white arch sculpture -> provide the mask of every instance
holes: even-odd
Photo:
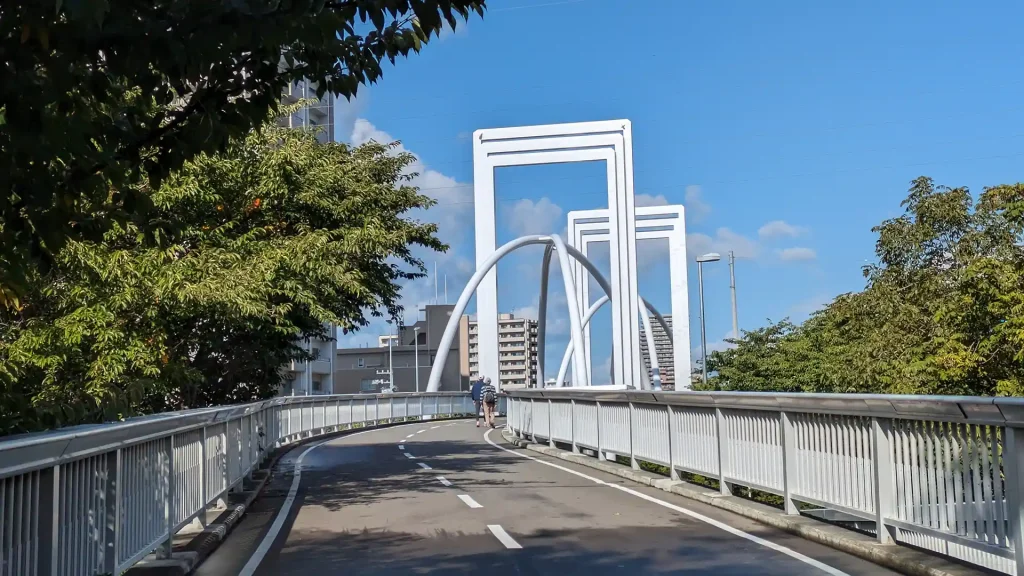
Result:
[[[611,238],[610,258],[612,286],[612,353],[616,382],[633,386],[639,373],[640,332],[635,315],[638,308],[631,125],[628,120],[607,121],[528,126],[477,130],[473,135],[474,191],[476,258],[477,267],[484,269],[496,246],[494,172],[497,167],[597,161],[605,162],[609,213],[608,227]],[[485,276],[477,292],[479,370],[484,373],[496,373],[498,369],[498,320],[496,271],[492,270]],[[580,365],[585,366],[585,359],[581,358]]]
[[[681,205],[638,206],[635,210],[635,231],[637,241],[652,239],[664,239],[668,241],[673,325],[671,330],[665,330],[672,344],[674,366],[677,377],[677,389],[688,388],[686,384],[678,381],[682,374],[688,373],[690,364],[689,327],[688,322],[687,265],[685,221],[685,208]],[[609,222],[610,215],[607,209],[572,211],[568,212],[568,243],[588,257],[590,244],[611,241]],[[590,303],[589,282],[579,280],[582,276],[582,267],[578,263],[573,266],[576,282],[577,299],[584,311]],[[590,351],[591,343],[589,326],[585,324],[583,331],[585,364],[590,368]],[[646,377],[642,360],[638,367],[641,371],[641,379]]]
[[[571,357],[575,352],[572,341],[570,341],[567,346],[561,362],[555,386],[563,386]],[[651,356],[651,372],[654,378],[650,381],[642,380],[645,384],[651,384],[654,390],[661,390],[660,365],[656,350]],[[584,331],[589,327],[589,322],[598,310],[611,299],[606,294],[593,303],[584,317],[582,322]],[[673,337],[665,319],[650,303],[641,297],[641,301],[648,311],[655,316],[662,328],[668,336],[671,344]],[[653,334],[650,328],[650,323],[646,316],[640,315],[644,320],[645,333],[650,348],[653,341]],[[646,376],[646,372],[642,376]]]
[[[579,250],[565,244],[559,236],[532,235],[518,238],[507,243],[492,253],[477,270],[467,284],[453,310],[441,339],[428,381],[427,392],[439,391],[442,370],[459,327],[459,321],[478,286],[500,259],[512,252],[527,245],[544,244],[558,252],[564,287],[569,308],[571,339],[575,350],[582,350],[582,324],[573,281],[569,265],[570,255],[594,276],[607,295],[611,293],[611,286],[596,267]],[[641,298],[638,309],[643,319],[649,346],[652,351],[652,366],[658,365],[648,313]],[[583,367],[583,354],[574,354],[574,370],[582,376],[582,386],[590,385]],[[547,283],[545,280],[542,289],[541,299],[545,304]],[[545,249],[545,260],[550,260],[550,249]],[[547,265],[541,275],[547,280]],[[663,324],[665,320],[655,311]],[[500,383],[496,382],[496,388],[500,388]],[[542,326],[538,326],[540,335]]]

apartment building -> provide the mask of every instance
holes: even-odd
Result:
[[[302,80],[291,84],[285,91],[281,99],[284,104],[293,104],[302,100],[313,100],[316,101],[304,107],[287,117],[281,119],[282,125],[293,128],[323,128],[317,132],[317,138],[322,142],[335,142],[334,127],[334,96],[329,93],[325,94],[323,98],[318,98],[316,94],[316,83]]]
[[[307,395],[330,394],[334,393],[334,367],[336,352],[336,339],[329,340],[311,339],[300,344],[308,352],[312,354],[314,360],[308,362],[304,361],[292,361],[283,368],[284,381],[280,394],[285,395]],[[330,324],[326,326],[328,335],[333,336],[336,330],[334,324]]]
[[[524,318],[516,318],[512,313],[499,314],[499,372],[497,376],[501,389],[510,389],[536,387],[540,381],[537,372],[537,321]],[[460,350],[460,366],[463,372],[472,376],[479,373],[478,344],[478,329],[477,322],[468,316],[463,316],[460,323],[461,333],[465,335],[465,344]],[[492,379],[496,376],[488,374]]]
[[[660,323],[651,317],[652,330],[659,364],[659,370],[663,389],[675,390],[674,352],[672,342]],[[642,320],[640,324],[641,344],[641,355],[649,376],[653,377],[650,366],[650,353]],[[672,326],[672,315],[664,315],[670,331]]]

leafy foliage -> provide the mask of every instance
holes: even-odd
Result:
[[[292,1],[247,0],[192,2],[177,0],[58,0],[54,1],[12,0],[0,4],[0,191],[0,304],[16,305],[34,269],[46,273],[67,239],[97,241],[113,226],[132,226],[147,234],[175,233],[173,225],[153,203],[148,183],[158,188],[162,179],[198,154],[217,152],[258,125],[276,108],[283,89],[303,77],[317,83],[320,93],[352,97],[361,85],[379,80],[384,64],[417,51],[446,25],[452,27],[475,12],[482,16],[486,0],[314,0]]]
[[[903,204],[905,214],[875,226],[877,263],[864,268],[867,285],[864,291],[842,295],[798,327],[785,320],[744,334],[731,349],[710,354],[707,368],[717,373],[708,381],[711,388],[738,390],[899,393],[904,394],[1024,395],[1024,184],[998,186],[984,190],[976,205],[968,189],[936,187],[930,178],[915,179]]]
[[[70,240],[55,257],[55,265],[48,275],[35,274],[20,310],[0,311],[0,433],[111,419],[132,414],[260,399],[278,392],[281,365],[308,355],[296,344],[309,337],[327,338],[325,322],[350,331],[368,323],[367,314],[399,316],[399,282],[422,276],[424,269],[410,247],[447,248],[435,238],[436,225],[419,223],[408,212],[428,208],[433,202],[408,184],[411,155],[395,153],[394,146],[372,142],[358,147],[319,143],[311,132],[281,128],[271,123],[234,143],[222,154],[200,154],[164,179],[152,194],[155,215],[174,224],[180,232],[153,245],[140,228],[129,223],[112,227],[101,241]]]

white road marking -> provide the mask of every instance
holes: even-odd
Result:
[[[415,457],[409,453],[407,452],[404,453],[404,454],[407,458],[412,459],[416,458]]]
[[[556,464],[525,454],[502,447],[491,440],[489,434],[494,430],[489,430],[483,435],[486,442],[498,449],[563,471],[568,473],[591,481],[597,484],[607,486],[667,508],[708,524],[734,535],[776,551],[815,567],[832,576],[850,576],[844,572],[786,547],[753,535],[701,514],[618,484],[612,484],[569,468]],[[487,526],[494,533],[493,526]],[[501,541],[501,536],[495,534]]]
[[[500,525],[488,525],[487,527],[494,536],[508,549],[520,549],[523,547],[515,541]]]
[[[444,477],[442,476],[437,476],[437,478],[444,486],[449,487],[453,486],[453,484]]]
[[[415,433],[412,433],[410,434],[405,437],[406,439],[411,438],[413,437]]]
[[[440,428],[442,426],[434,426],[430,429],[432,430]]]
[[[423,429],[416,431],[416,434],[420,434],[425,432],[428,430],[424,429]]]
[[[404,450],[405,448],[404,444],[401,444],[398,446],[400,450]]]
[[[341,440],[380,430],[382,429],[372,429],[348,434],[344,436],[325,439],[309,446],[301,452],[294,465],[294,477],[285,500],[282,505],[268,531],[248,561],[239,572],[239,576],[252,576],[255,572],[277,538],[288,516],[296,498],[300,483],[301,475],[301,466],[304,459],[311,451],[326,443],[336,440]],[[401,426],[410,426],[416,424],[398,425]]]
[[[422,468],[426,470],[428,470],[432,469],[430,466],[425,463],[421,462],[416,463]]]
[[[482,508],[483,506],[474,500],[471,496],[462,494],[464,495],[458,495],[458,498],[468,505],[472,509]]]

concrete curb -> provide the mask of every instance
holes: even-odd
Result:
[[[459,420],[467,417],[428,419],[417,421],[402,421],[348,429],[299,439],[274,449],[249,481],[243,481],[243,491],[228,495],[229,503],[225,509],[212,511],[218,515],[200,531],[188,533],[186,528],[176,535],[171,558],[159,559],[151,554],[125,572],[123,576],[186,576],[191,573],[220,546],[268,484],[274,469],[282,457],[296,448],[307,444],[345,436],[360,431],[389,428],[395,426],[445,420]]]
[[[847,553],[902,573],[917,576],[978,576],[991,573],[981,571],[904,546],[878,544],[873,538],[805,516],[789,516],[774,508],[734,496],[724,496],[715,491],[681,481],[672,480],[660,475],[583,455],[517,438],[504,429],[502,433],[505,440],[512,445],[611,474],[722,509]]]

